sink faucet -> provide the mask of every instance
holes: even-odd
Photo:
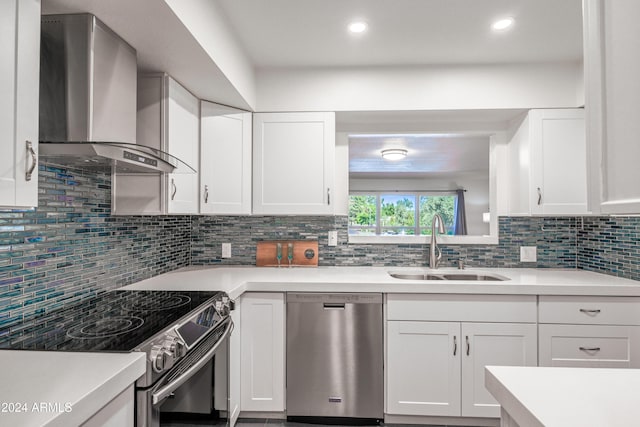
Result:
[[[433,269],[437,269],[440,260],[442,256],[441,250],[437,247],[436,236],[436,222],[438,223],[438,227],[437,231],[441,234],[445,234],[444,223],[442,217],[438,214],[434,214],[432,219],[431,236],[429,252],[429,268]]]

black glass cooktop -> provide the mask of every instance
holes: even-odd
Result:
[[[142,343],[167,327],[217,294],[218,292],[154,291],[116,290],[104,293],[67,308],[61,309],[34,319],[21,325],[0,331],[0,348],[13,349],[75,351],[131,351]]]

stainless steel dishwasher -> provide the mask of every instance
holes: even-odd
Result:
[[[371,419],[379,420],[383,419],[383,334],[382,295],[366,293],[343,294],[287,293],[287,397],[286,406],[288,418],[329,417]]]

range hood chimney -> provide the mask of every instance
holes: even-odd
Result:
[[[156,149],[136,144],[136,97],[137,75],[136,51],[92,14],[66,14],[62,15],[43,15],[41,22],[40,101],[39,137],[41,158],[48,163],[85,169],[131,173],[190,172],[194,170],[169,154]]]

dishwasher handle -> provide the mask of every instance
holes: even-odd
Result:
[[[325,303],[327,302],[323,303],[323,308],[326,309],[345,309],[345,303]]]

